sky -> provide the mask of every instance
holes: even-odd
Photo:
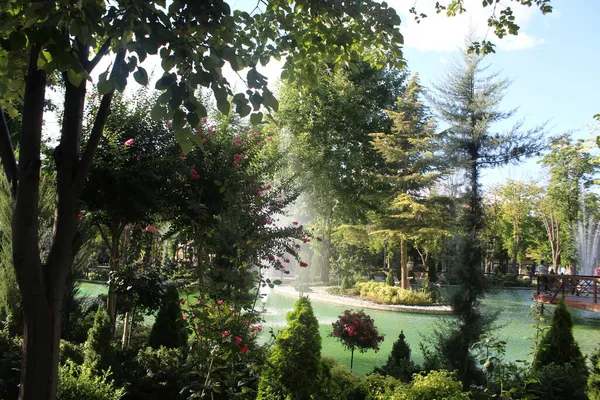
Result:
[[[480,0],[465,0],[466,13],[452,18],[435,14],[434,8],[435,0],[416,1],[417,10],[429,15],[418,24],[408,10],[415,2],[403,0],[388,0],[388,4],[400,14],[402,19],[400,29],[405,38],[404,55],[410,72],[418,72],[422,83],[426,87],[440,80],[446,73],[450,64],[459,59],[459,49],[464,46],[465,38],[471,30],[479,37],[485,37],[497,43],[496,53],[485,57],[485,63],[490,64],[490,71],[498,72],[513,81],[502,103],[504,109],[518,108],[517,114],[506,124],[498,125],[498,130],[503,131],[519,119],[525,120],[524,128],[530,128],[547,122],[546,137],[571,132],[578,138],[591,138],[589,125],[594,124],[593,115],[600,112],[600,17],[600,0],[552,0],[553,12],[544,16],[536,7],[526,7],[504,0],[501,4],[512,3],[517,23],[521,28],[518,36],[508,36],[499,41],[491,31],[487,33],[487,19],[491,12],[491,7],[483,8]],[[488,186],[503,182],[507,179],[542,179],[543,173],[534,158],[522,164],[486,171],[483,175],[483,185]],[[251,10],[256,4],[256,0],[229,0],[232,8]],[[280,65],[275,63],[263,71],[274,82],[280,71]]]

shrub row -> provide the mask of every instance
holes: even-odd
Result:
[[[355,287],[359,290],[359,294],[362,299],[371,301],[375,303],[382,304],[407,305],[429,305],[433,304],[433,300],[430,294],[424,290],[409,290],[387,285],[382,282],[372,282],[361,283],[357,283]]]

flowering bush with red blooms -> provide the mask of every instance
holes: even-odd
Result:
[[[346,348],[353,350],[356,348],[361,352],[365,352],[370,349],[379,350],[379,343],[384,340],[384,335],[380,336],[372,318],[366,314],[361,310],[357,312],[352,312],[352,310],[345,310],[344,315],[340,316],[337,321],[332,324],[333,328],[331,336],[338,338]]]
[[[188,362],[195,375],[195,382],[191,383],[191,390],[201,392],[207,388],[214,388],[216,393],[239,397],[241,388],[236,383],[241,382],[253,388],[257,385],[259,368],[266,356],[266,348],[256,343],[256,337],[262,330],[261,321],[257,313],[241,310],[239,306],[223,299],[206,299],[199,297],[187,300],[187,306],[182,317],[187,323],[192,337]],[[232,382],[236,382],[233,387],[228,386]]]

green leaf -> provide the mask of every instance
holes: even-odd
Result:
[[[219,99],[217,101],[217,109],[222,113],[226,115],[228,115],[230,111],[230,104],[228,100],[224,99],[225,100]]]
[[[254,125],[260,124],[262,121],[263,116],[262,112],[257,112],[259,113],[255,113],[251,114],[250,119],[251,124]]]
[[[67,76],[69,81],[73,86],[78,87],[85,78],[87,75],[84,70],[83,72],[77,73],[71,68],[67,71]]]
[[[161,65],[164,71],[167,72],[174,68],[177,62],[177,60],[175,57],[171,56],[170,56],[162,59]]]
[[[274,280],[273,283],[275,285],[281,285],[282,283],[282,281],[280,280]]]
[[[97,87],[99,94],[102,95],[106,94],[110,92],[115,89],[114,81],[111,79],[108,80],[100,82]]]
[[[147,86],[148,84],[148,75],[145,69],[141,67],[138,67],[136,73],[135,71],[133,75],[136,82],[143,86]]]
[[[167,116],[167,111],[165,107],[163,107],[158,103],[153,106],[153,107],[150,114],[153,120],[159,121],[163,120]]]
[[[156,90],[164,90],[168,88],[171,85],[176,82],[176,75],[173,73],[169,74],[167,74],[162,76],[157,82],[155,86]]]

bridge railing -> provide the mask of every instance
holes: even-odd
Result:
[[[585,298],[591,298],[593,303],[598,303],[598,289],[600,277],[596,276],[573,275],[537,274],[537,295],[551,295],[550,303],[554,301],[558,294],[565,296],[575,296]]]

